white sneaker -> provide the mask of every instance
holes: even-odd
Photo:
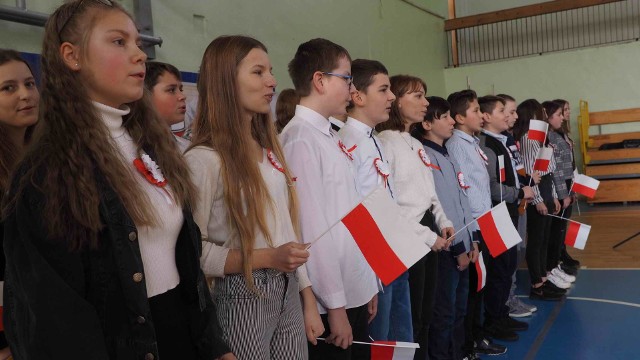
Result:
[[[565,281],[561,278],[553,273],[554,272],[550,272],[549,274],[548,272],[547,279],[552,283],[559,288],[563,289],[567,289],[571,287],[571,283]]]
[[[576,281],[576,277],[568,274],[563,271],[560,266],[561,265],[557,265],[559,266],[555,268],[550,272],[559,277],[566,282],[572,283]]]

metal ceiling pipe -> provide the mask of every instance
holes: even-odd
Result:
[[[44,27],[49,15],[47,14],[27,10],[16,7],[0,6],[0,20],[4,20],[19,23],[35,26]],[[140,34],[140,39],[147,44],[161,46],[163,42],[163,38]],[[25,3],[26,4],[24,0],[17,0],[17,2]]]

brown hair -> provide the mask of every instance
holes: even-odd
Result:
[[[149,91],[153,91],[153,89],[158,82],[159,77],[166,73],[172,74],[179,80],[181,80],[181,75],[178,69],[174,66],[170,64],[161,62],[152,61],[148,61],[146,64],[146,71],[144,80],[145,86]]]
[[[288,123],[294,116],[296,107],[299,104],[300,98],[297,94],[294,89],[288,88],[281,91],[278,97],[275,110],[276,116],[276,120],[275,124],[277,132],[280,133]]]
[[[426,84],[424,81],[417,77],[406,75],[397,75],[390,77],[390,91],[397,96],[396,101],[392,102],[389,120],[379,124],[376,126],[376,130],[380,132],[386,130],[397,130],[403,132],[405,129],[405,121],[402,117],[399,106],[399,99],[409,93],[415,92],[423,89],[426,94],[427,88]]]
[[[283,151],[278,141],[273,122],[270,117],[270,113],[254,115],[251,121],[251,135],[246,132],[244,124],[243,111],[240,104],[237,83],[238,66],[252,49],[263,49],[266,53],[266,47],[256,39],[243,36],[221,36],[211,42],[204,53],[197,85],[199,96],[198,105],[194,122],[192,147],[203,145],[214,149],[221,158],[221,176],[224,186],[224,201],[228,211],[228,221],[232,230],[239,237],[241,247],[243,272],[248,287],[255,290],[252,274],[252,257],[256,231],[262,232],[268,244],[273,245],[267,226],[265,207],[273,205],[269,192],[257,164],[251,155],[250,148],[243,145],[251,143],[251,137],[264,148],[271,149],[281,163],[288,183],[292,184],[293,178],[286,164]],[[297,205],[295,187],[289,186],[290,215],[295,231],[299,235]]]
[[[19,150],[19,146],[22,145],[27,144],[29,141],[35,125],[27,127],[23,141],[23,144],[14,144],[12,140],[9,138],[6,126],[0,123],[0,203],[8,188],[10,177],[13,167],[20,157]],[[33,74],[31,67],[20,55],[17,51],[8,49],[0,49],[0,66],[4,65],[11,62],[20,62],[25,64],[29,70]]]
[[[311,92],[311,82],[313,78],[313,74],[318,71],[323,72],[330,72],[338,67],[338,63],[341,58],[346,58],[351,62],[351,57],[345,48],[328,40],[320,38],[316,38],[302,44],[298,48],[293,58],[288,65],[288,71],[297,93],[301,97],[308,96]]]
[[[42,93],[39,120],[32,147],[24,157],[22,168],[25,174],[21,177],[15,194],[11,194],[5,211],[13,211],[16,203],[22,199],[28,182],[41,191],[45,200],[42,219],[49,237],[65,242],[71,250],[97,246],[99,232],[103,227],[99,210],[100,196],[97,183],[96,173],[102,174],[108,185],[115,190],[136,226],[153,225],[157,222],[156,214],[148,197],[140,188],[131,169],[132,165],[128,166],[110,136],[87,92],[85,79],[65,65],[59,51],[63,40],[81,47],[81,58],[88,58],[87,45],[94,25],[105,12],[119,11],[131,17],[120,5],[105,6],[102,2],[77,0],[60,6],[49,18],[46,24],[42,52]],[[145,150],[150,152],[161,169],[177,203],[189,208],[195,195],[188,168],[182,159],[167,128],[153,118],[153,111],[146,94],[142,99],[129,103],[130,113],[123,118],[123,124],[135,143],[139,152]],[[64,22],[63,31],[59,34],[60,27]]]

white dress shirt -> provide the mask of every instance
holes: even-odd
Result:
[[[412,220],[411,224],[415,224],[414,229],[429,247],[433,246],[437,238],[437,234],[431,231],[429,227],[421,225],[420,222],[427,211],[431,210],[435,217],[436,223],[439,229],[454,226],[448,219],[435,191],[435,184],[431,170],[422,162],[418,150],[424,151],[422,144],[408,133],[391,130],[381,131],[379,136],[383,141],[388,159],[394,179],[393,189],[396,200],[403,210],[403,215]]]
[[[202,242],[201,266],[205,275],[221,278],[225,276],[224,269],[229,249],[240,249],[240,242],[237,234],[230,226],[227,207],[224,200],[224,184],[221,173],[222,164],[219,154],[211,148],[203,146],[197,146],[186,153],[185,158],[190,168],[193,181],[198,190],[198,197],[193,215],[196,223],[201,230]],[[289,211],[289,198],[288,187],[284,174],[275,168],[267,158],[265,150],[262,162],[257,164],[269,193],[272,204],[264,207],[266,213],[265,220],[274,248],[289,242],[298,241],[294,231]],[[254,249],[266,248],[270,247],[264,235],[256,225],[254,245]],[[310,285],[304,264],[296,270],[299,282],[299,291]]]
[[[310,256],[307,265],[308,274],[313,286],[313,291],[317,298],[319,311],[324,314],[329,309],[358,307],[367,304],[378,291],[376,276],[368,264],[348,230],[339,220],[360,203],[360,196],[356,189],[353,163],[338,144],[339,139],[330,129],[330,123],[327,118],[308,108],[298,105],[294,117],[283,130],[280,136],[287,163],[296,179],[296,187],[300,208],[300,217],[303,243],[310,243],[318,239],[309,250]]]
[[[388,162],[384,152],[382,142],[377,136],[373,134],[373,128],[350,116],[338,134],[342,140],[347,149],[352,149],[353,162],[356,172],[356,188],[359,194],[364,198],[380,186],[386,187],[393,198],[391,173],[388,177],[385,182],[384,178],[377,169],[374,163],[375,159],[381,159],[386,165],[388,170],[390,170]]]

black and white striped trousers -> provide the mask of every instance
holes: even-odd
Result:
[[[298,283],[293,273],[282,273],[272,269],[262,269],[253,271],[254,282],[259,294],[253,292],[247,288],[242,274],[229,275],[224,278],[216,280],[214,291],[214,299],[217,305],[218,318],[223,331],[223,338],[239,360],[289,360],[308,359],[308,353],[301,302],[298,290]]]

